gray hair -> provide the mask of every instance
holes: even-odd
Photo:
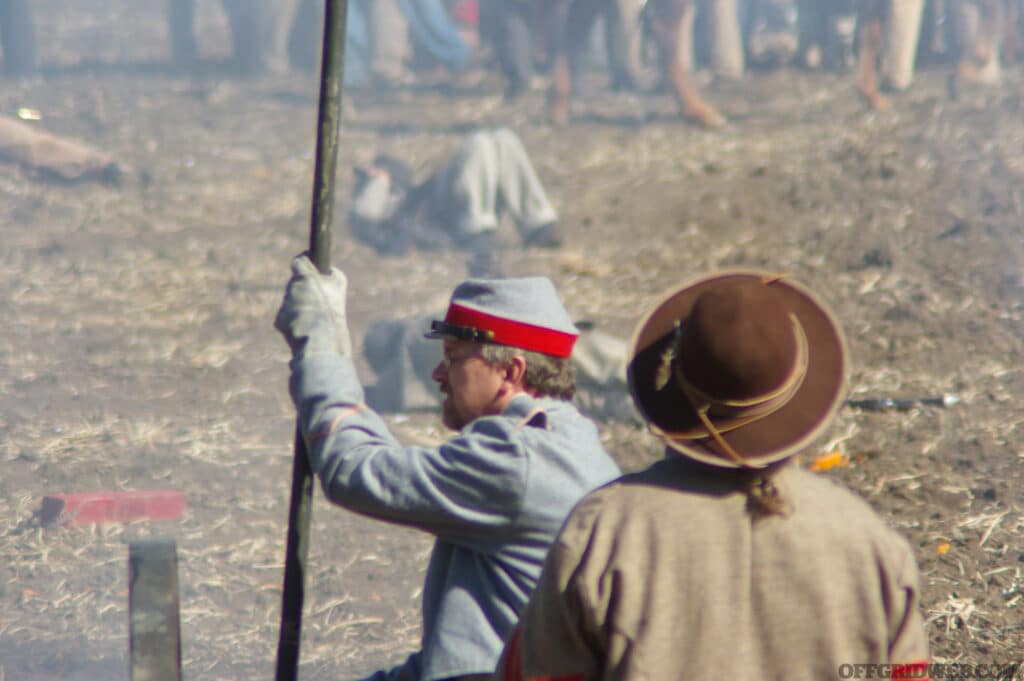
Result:
[[[576,369],[569,358],[561,358],[509,346],[484,343],[482,347],[482,356],[487,362],[500,366],[508,366],[516,355],[522,356],[526,363],[526,370],[524,380],[525,386],[530,393],[539,397],[548,397],[564,400],[572,400],[576,391]]]

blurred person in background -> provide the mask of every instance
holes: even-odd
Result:
[[[399,86],[413,83],[418,72],[439,65],[452,74],[459,74],[467,63],[471,50],[454,19],[440,0],[354,0],[348,4],[346,59],[346,85],[356,87]]]
[[[503,215],[512,217],[526,247],[555,248],[561,245],[562,237],[555,212],[519,137],[509,128],[476,131],[466,137],[452,156],[443,162],[422,182],[414,183],[412,169],[405,161],[386,154],[378,154],[370,168],[356,168],[357,179],[349,215],[350,226],[357,237],[383,254],[400,254],[413,247],[431,250],[456,248],[474,253],[494,254],[496,247],[496,233]]]
[[[344,82],[346,87],[359,88],[408,85],[415,81],[417,60],[423,58],[431,65],[440,65],[455,75],[464,68],[471,50],[453,19],[439,0],[351,0],[347,5]],[[295,62],[308,69],[319,68],[319,33],[322,29],[323,0],[301,0],[296,21],[300,28],[319,24],[318,32],[306,31],[298,38],[292,36],[289,49]]]
[[[456,74],[462,71],[470,55],[471,49],[464,38],[455,20],[442,0],[397,0],[408,24],[411,40],[419,53],[438,63],[451,73]]]
[[[535,62],[539,54],[550,53],[550,39],[557,31],[554,27],[561,26],[567,18],[570,0],[551,0],[544,2],[542,10],[535,0],[486,0],[481,8],[485,14],[482,20],[486,25],[485,33],[494,44],[504,79],[504,95],[507,100],[516,100],[531,90],[535,70]]]
[[[412,58],[408,24],[397,0],[351,0],[347,6],[344,83],[346,87],[357,88],[398,85],[411,82],[412,76],[407,70],[407,64]],[[309,16],[318,20],[322,17],[322,10],[318,8]],[[306,0],[308,4],[319,5],[319,0]]]
[[[432,323],[431,337],[443,340],[443,357],[432,373],[443,395],[442,422],[456,434],[436,448],[401,445],[389,431],[383,419],[367,406],[352,358],[346,315],[346,278],[339,269],[322,275],[305,255],[292,262],[292,276],[274,323],[292,350],[290,390],[312,467],[330,501],[352,511],[430,533],[436,537],[422,592],[422,647],[398,667],[371,675],[373,681],[402,681],[486,678],[495,668],[505,637],[510,633],[535,584],[547,551],[566,515],[584,494],[618,476],[618,468],[603,448],[597,428],[571,404],[576,380],[569,360],[578,334],[549,279],[541,277],[490,280],[470,279],[455,287],[445,318]]]

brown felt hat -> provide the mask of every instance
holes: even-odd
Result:
[[[668,293],[639,324],[633,338],[628,369],[629,387],[636,405],[651,428],[671,448],[695,460],[717,466],[760,468],[788,457],[810,444],[825,429],[844,397],[848,364],[845,340],[833,315],[811,291],[780,275],[758,271],[725,271],[693,280]]]

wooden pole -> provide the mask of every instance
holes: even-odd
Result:
[[[309,247],[309,256],[320,272],[330,272],[331,221],[342,95],[347,0],[326,0],[315,166]],[[297,427],[294,449],[293,472],[282,598],[282,611],[275,681],[293,681],[297,680],[306,566],[308,551],[314,475],[310,468],[304,440]]]

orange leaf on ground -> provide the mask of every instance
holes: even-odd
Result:
[[[818,456],[809,466],[809,470],[817,472],[829,470],[836,467],[843,467],[849,465],[849,457],[837,449],[830,453]]]

